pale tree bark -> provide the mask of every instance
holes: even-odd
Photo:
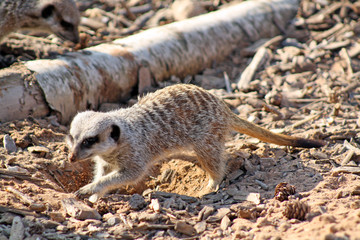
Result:
[[[47,115],[50,110],[58,112],[62,123],[68,123],[77,112],[88,108],[96,109],[100,103],[117,101],[128,97],[132,89],[137,83],[139,70],[143,66],[147,67],[155,81],[161,81],[173,75],[181,77],[196,73],[229,55],[233,50],[252,43],[262,38],[270,38],[282,33],[296,13],[298,8],[298,0],[262,0],[258,1],[248,1],[193,18],[154,28],[139,33],[107,44],[103,44],[74,53],[63,55],[54,60],[38,60],[26,62],[21,66],[12,67],[0,71],[0,122],[27,117],[30,113],[36,117]]]

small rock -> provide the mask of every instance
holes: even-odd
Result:
[[[101,215],[98,212],[82,202],[75,200],[77,199],[71,198],[67,198],[61,200],[62,205],[65,210],[67,214],[79,220],[92,219],[101,219]]]
[[[60,225],[58,222],[51,220],[43,219],[39,219],[39,222],[44,225],[45,228],[49,228],[53,229]]]
[[[161,207],[158,199],[152,199],[150,204],[149,207],[151,209],[156,212],[160,212]]]
[[[198,234],[199,234],[205,231],[207,227],[207,223],[204,221],[200,221],[202,222],[198,222],[195,226],[194,224],[194,228]]]
[[[1,215],[0,223],[10,224],[12,223],[14,218],[17,215],[7,212],[3,213]]]
[[[17,148],[15,142],[11,137],[10,135],[6,134],[3,139],[3,143],[4,147],[8,153],[16,152],[17,150]]]
[[[222,219],[221,221],[220,228],[225,231],[230,225],[231,223],[231,221],[228,216],[225,215]]]
[[[164,201],[163,206],[164,208],[169,209],[172,207],[175,207],[176,203],[175,204],[175,200],[172,196],[172,198],[169,198]]]
[[[56,228],[57,231],[62,232],[67,232],[69,229],[65,226],[60,224],[60,226],[59,224]]]
[[[50,212],[49,215],[51,220],[55,221],[59,223],[61,223],[65,221],[66,220],[63,214],[59,212]]]
[[[158,220],[161,216],[159,213],[153,213],[141,212],[138,216],[139,221],[154,222]]]
[[[206,206],[199,212],[198,216],[198,220],[200,220],[198,221],[205,220],[215,211],[215,208],[210,206]]]
[[[24,238],[25,230],[24,225],[21,218],[17,216],[15,217],[14,217],[11,228],[11,231],[9,240],[23,240]]]
[[[129,201],[130,208],[133,210],[140,210],[146,206],[146,203],[144,199],[141,195],[137,194],[136,194],[132,195],[132,196]]]
[[[18,166],[7,166],[7,170],[13,172],[15,172],[28,174],[30,173],[25,169]]]
[[[328,159],[328,155],[325,153],[312,149],[311,148],[310,152],[312,156],[318,159]]]
[[[228,208],[222,208],[218,209],[216,214],[212,216],[210,216],[207,220],[207,222],[217,222],[223,219],[223,217],[229,213],[230,213],[231,210]]]
[[[110,226],[113,226],[119,223],[120,222],[120,218],[116,216],[114,216],[112,217],[107,220],[107,224]]]
[[[103,215],[102,218],[103,221],[107,221],[111,218],[115,216],[115,215],[111,213],[107,213]]]
[[[189,236],[193,236],[196,232],[196,231],[193,226],[192,226],[184,221],[180,221],[176,222],[174,229],[178,232],[185,234]]]

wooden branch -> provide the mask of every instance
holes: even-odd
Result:
[[[46,210],[46,206],[45,205],[41,203],[37,203],[33,200],[27,195],[11,187],[7,187],[6,190],[7,191],[12,193],[16,196],[25,204],[29,206],[30,210],[38,212],[42,212]]]
[[[131,91],[138,81],[138,73],[141,66],[147,65],[155,81],[162,81],[172,75],[182,77],[195,74],[209,66],[215,61],[220,61],[230,54],[234,49],[250,44],[262,38],[270,38],[280,34],[297,12],[298,6],[298,0],[264,0],[262,1],[248,1],[225,8],[217,11],[163,26],[153,28],[131,36],[116,40],[111,43],[98,45],[78,52],[66,54],[52,60],[39,60],[31,61],[0,71],[0,122],[24,118],[30,115],[37,117],[47,115],[50,109],[59,113],[60,121],[67,124],[78,111],[88,109],[96,109],[102,102],[115,102],[129,97]]]

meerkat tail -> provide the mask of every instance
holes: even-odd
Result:
[[[316,148],[320,147],[324,145],[324,143],[318,140],[315,140],[295,137],[274,133],[266,129],[238,117],[234,114],[232,114],[232,127],[235,131],[257,138],[262,141],[279,145],[288,146],[300,147],[305,148]]]

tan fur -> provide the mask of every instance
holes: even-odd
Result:
[[[225,150],[224,146],[226,137],[232,129],[274,144],[304,147],[319,147],[323,144],[314,140],[301,139],[274,133],[259,126],[237,117],[221,100],[207,91],[197,86],[185,84],[179,84],[159,90],[140,99],[138,103],[130,108],[104,113],[89,111],[79,113],[72,122],[68,141],[70,149],[70,161],[92,157],[96,161],[95,178],[93,182],[81,188],[76,194],[94,194],[91,198],[92,202],[111,189],[128,184],[134,184],[146,175],[147,171],[157,160],[162,159],[170,154],[185,150],[193,150],[196,154],[200,165],[210,176],[209,189],[216,189],[224,177],[226,161],[224,154]],[[88,141],[93,142],[89,147]]]
[[[0,40],[8,34],[19,29],[36,29],[43,31],[54,33],[61,38],[75,42],[75,43],[79,41],[78,26],[80,22],[80,16],[74,0],[0,0]]]

